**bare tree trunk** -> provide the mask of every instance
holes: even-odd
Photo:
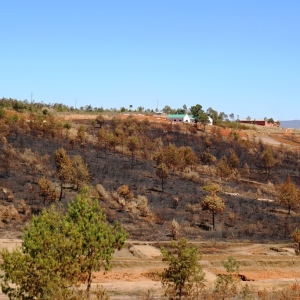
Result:
[[[59,201],[61,201],[62,197],[63,187],[63,183],[61,180],[61,187],[60,192]]]

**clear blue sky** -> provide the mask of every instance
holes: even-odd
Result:
[[[201,104],[205,110],[211,107],[219,112],[232,113],[241,118],[251,117],[256,118],[272,117],[279,120],[300,119],[300,1],[256,0],[121,0],[102,1],[98,0],[1,0],[0,5],[0,45],[0,97],[9,97],[21,100],[33,98],[36,102],[61,103],[74,106],[77,98],[77,107],[90,104],[95,107],[116,108],[134,106],[155,109],[158,104],[160,110],[166,105],[176,108]]]

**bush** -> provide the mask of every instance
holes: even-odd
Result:
[[[11,252],[5,249],[0,252],[3,259],[0,267],[4,273],[1,284],[3,292],[8,295],[10,299],[72,299],[73,289],[79,282],[87,284],[86,292],[89,296],[92,279],[92,272],[99,271],[102,267],[107,271],[110,267],[110,261],[115,250],[122,247],[126,238],[126,234],[117,223],[111,226],[107,223],[105,214],[100,208],[97,200],[92,200],[86,188],[76,199],[70,203],[66,213],[62,213],[62,209],[51,206],[50,210],[45,210],[39,215],[33,217],[28,227],[23,234],[23,246]]]
[[[134,198],[134,194],[130,191],[130,189],[128,185],[124,185],[120,186],[117,190],[117,193],[121,196],[126,199],[132,200]]]
[[[163,260],[168,263],[168,267],[163,272],[161,276],[163,286],[167,287],[165,294],[171,299],[202,299],[200,295],[203,287],[204,273],[201,266],[198,261],[200,259],[200,255],[196,246],[192,245],[188,245],[187,240],[184,238],[177,242],[172,241],[167,249],[163,247],[161,249]]]

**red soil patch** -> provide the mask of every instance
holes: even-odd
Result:
[[[278,270],[269,270],[261,271],[263,270],[257,271],[250,271],[242,272],[242,273],[248,280],[252,280],[257,281],[255,280],[275,279],[280,279],[285,278],[287,279],[300,278],[300,270],[283,270],[285,269],[280,270],[276,269]]]

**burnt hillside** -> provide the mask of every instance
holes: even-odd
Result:
[[[32,115],[28,117],[20,115],[15,121],[10,118],[1,118],[0,176],[1,198],[2,203],[0,209],[2,233],[12,230],[20,230],[32,214],[38,213],[56,199],[43,197],[39,180],[43,177],[50,181],[53,192],[59,198],[61,184],[54,155],[58,149],[64,148],[69,158],[80,157],[89,172],[88,178],[70,179],[63,182],[62,197],[61,202],[65,205],[77,194],[82,184],[89,184],[95,187],[95,195],[106,210],[107,216],[110,221],[118,220],[130,234],[130,238],[144,240],[164,240],[172,237],[172,220],[176,221],[180,228],[178,234],[196,240],[210,238],[238,240],[255,240],[259,241],[290,240],[290,235],[299,222],[298,206],[294,207],[289,216],[285,207],[274,202],[277,196],[276,187],[283,182],[288,174],[295,183],[299,182],[299,164],[297,152],[281,147],[273,148],[259,141],[255,141],[245,138],[241,131],[227,131],[219,127],[208,128],[204,131],[191,126],[154,123],[147,120],[139,120],[133,117],[90,120],[62,121],[55,117]],[[216,214],[215,219],[216,230],[211,230],[212,216],[210,211],[203,210],[201,204],[210,191],[212,185],[218,186],[216,193],[225,203],[224,211]],[[161,164],[165,165],[167,174],[163,180],[158,174]],[[78,165],[73,173],[78,175],[80,171]]]

